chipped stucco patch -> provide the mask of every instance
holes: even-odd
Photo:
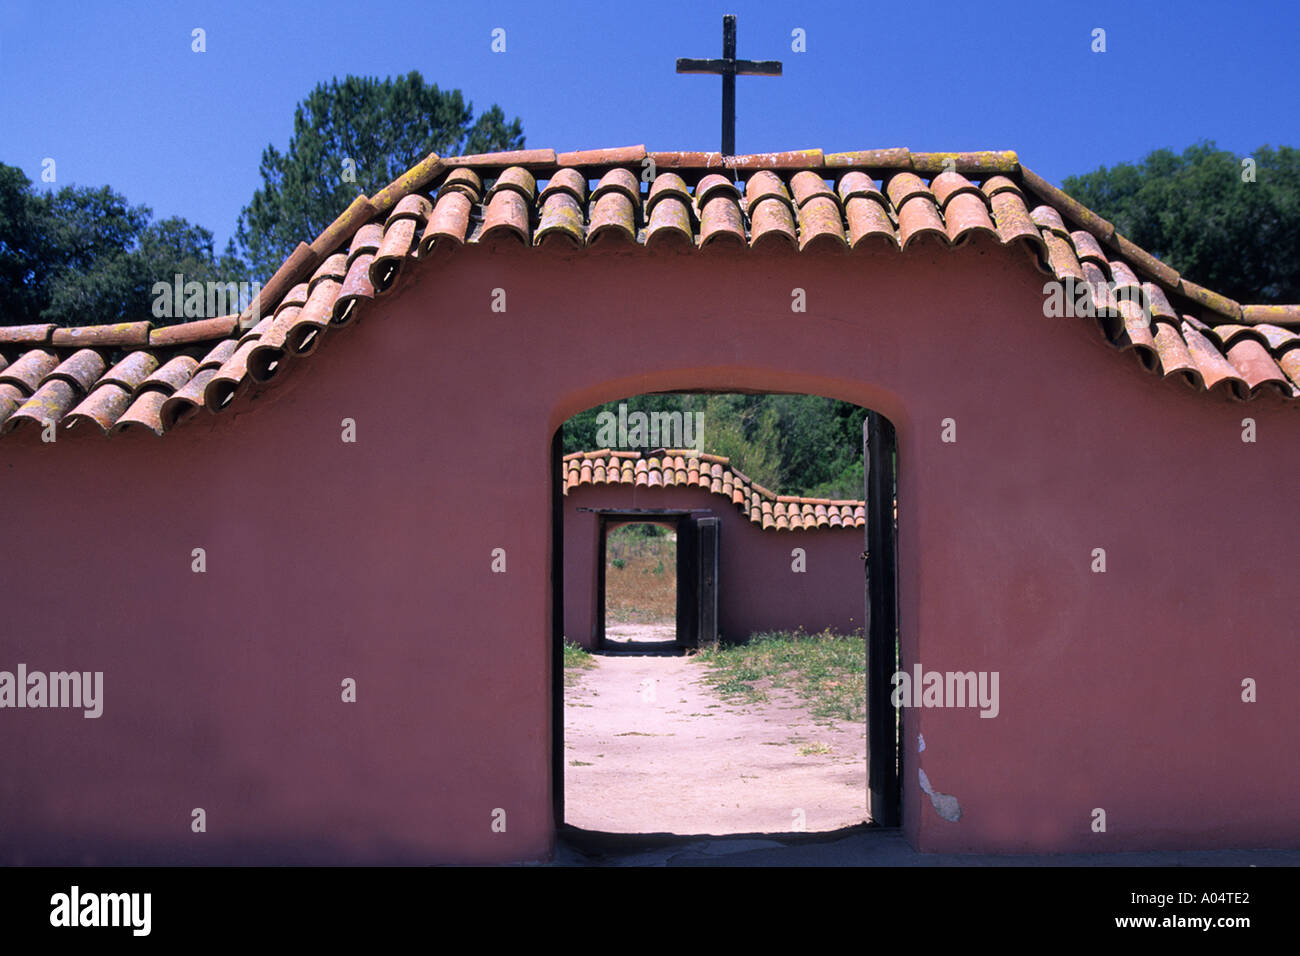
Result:
[[[933,789],[924,770],[918,768],[919,783],[922,790],[929,798],[932,805],[939,816],[949,822],[957,822],[961,815],[961,807],[956,797],[950,794],[939,792]]]

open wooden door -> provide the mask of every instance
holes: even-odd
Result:
[[[891,828],[901,824],[900,777],[903,768],[900,750],[902,712],[892,706],[892,676],[901,666],[898,638],[897,545],[895,506],[897,499],[897,440],[894,426],[884,416],[869,410],[865,420],[867,523],[866,580],[868,592],[867,685],[869,812],[873,823]]]
[[[677,557],[678,561],[677,632],[679,645],[683,647],[716,647],[719,635],[718,618],[718,582],[720,519],[713,517],[699,517],[684,515],[678,522]]]
[[[677,644],[682,647],[696,647],[698,630],[697,567],[695,520],[688,514],[680,517],[677,524]]]
[[[719,637],[718,606],[720,519],[715,517],[703,517],[692,520],[695,525],[696,582],[697,610],[696,647],[716,647]]]

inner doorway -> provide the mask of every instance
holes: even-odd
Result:
[[[718,615],[720,520],[709,512],[672,510],[622,509],[600,512],[597,649],[610,653],[668,651],[718,646]]]
[[[615,519],[605,522],[603,531],[602,636],[604,650],[666,650],[679,645],[678,609],[680,590],[678,579],[678,535],[675,522],[626,521]]]

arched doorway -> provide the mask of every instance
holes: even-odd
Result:
[[[868,410],[862,429],[863,473],[862,492],[866,505],[866,520],[859,539],[862,546],[858,591],[865,603],[866,660],[867,778],[869,824],[878,827],[900,826],[901,714],[890,705],[891,678],[899,664],[897,557],[897,441],[893,424],[884,416]],[[718,588],[718,522],[702,509],[667,512],[661,510],[610,506],[591,510],[599,521],[597,569],[605,573],[605,528],[635,521],[668,521],[679,530],[678,541],[685,540],[688,555],[710,554],[713,567],[696,565],[690,572],[701,576],[679,579],[679,629],[684,619],[695,629],[684,634],[685,646],[695,646],[713,636],[704,631],[717,626],[716,591],[711,595],[712,617],[700,605],[700,581],[709,581]],[[559,430],[553,440],[552,518],[553,758],[553,797],[555,817],[563,836],[572,837],[573,828],[565,825],[566,748],[565,744],[564,663],[566,548],[589,549],[591,541],[567,541],[563,531],[565,519],[565,454]],[[603,635],[606,624],[602,616],[597,629]],[[603,601],[604,577],[597,591]],[[709,528],[703,536],[698,528]]]

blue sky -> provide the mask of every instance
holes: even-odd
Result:
[[[1300,145],[1300,3],[1125,2],[875,3],[678,2],[517,3],[348,2],[102,3],[3,0],[0,28],[0,161],[19,166],[38,184],[44,157],[57,160],[57,184],[108,185],[161,216],[180,215],[213,231],[220,252],[240,210],[259,185],[258,162],[266,144],[287,145],[294,106],[316,83],[349,74],[391,76],[417,69],[430,82],[463,90],[478,109],[496,103],[523,122],[528,146],[574,149],[645,143],[651,150],[718,149],[720,80],[673,72],[677,56],[720,56],[722,13],[737,13],[740,57],[784,60],[784,77],[738,79],[738,152],[821,147],[827,151],[902,146],[917,150],[1012,149],[1049,181],[1208,138],[1243,155],[1262,145]],[[191,29],[206,30],[207,53],[191,52]],[[1091,52],[1092,30],[1106,29],[1106,53]],[[791,52],[792,30],[806,30],[806,52]],[[506,29],[506,52],[491,52],[491,33]]]

